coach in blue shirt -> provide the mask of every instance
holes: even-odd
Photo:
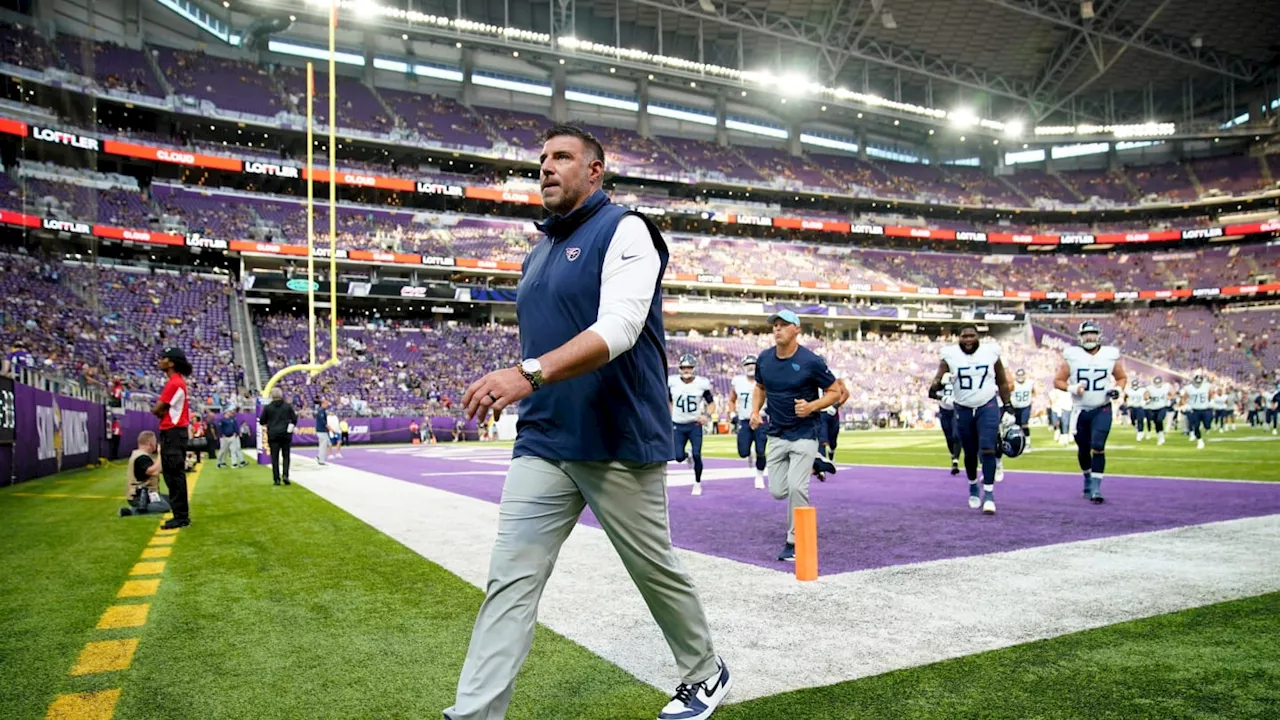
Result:
[[[494,371],[469,386],[462,400],[468,419],[520,404],[514,455],[504,486],[486,596],[477,619],[453,706],[443,712],[448,720],[494,720],[505,717],[517,674],[533,641],[538,602],[560,548],[586,505],[590,507],[617,551],[673,651],[682,679],[673,698],[658,715],[660,720],[709,717],[730,689],[730,673],[715,653],[701,600],[670,546],[665,479],[666,463],[673,457],[660,288],[669,252],[657,228],[644,217],[611,203],[601,188],[605,169],[603,148],[595,138],[577,127],[559,125],[545,133],[541,164],[542,203],[552,216],[537,226],[547,236],[526,256],[516,299],[523,362],[517,367]]]
[[[788,530],[786,542],[778,556],[779,561],[795,561],[794,508],[809,506],[809,478],[818,454],[819,411],[840,401],[841,394],[839,385],[823,359],[798,343],[800,324],[798,316],[790,310],[782,310],[770,316],[776,346],[760,353],[757,360],[755,379],[757,386],[752,398],[751,425],[753,429],[762,424],[761,411],[767,399],[770,410],[767,453],[769,488],[775,499],[788,499]]]

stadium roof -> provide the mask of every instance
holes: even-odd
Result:
[[[1187,119],[1185,100],[1190,91],[1198,118],[1228,117],[1256,95],[1260,102],[1280,93],[1280,2],[1265,0],[1206,1],[1200,0],[1036,0],[551,0],[556,34],[743,69],[801,75],[824,84],[876,92],[888,98],[934,107],[967,106],[988,117],[1020,113],[1035,121]],[[494,24],[548,28],[547,5],[519,0],[466,0],[461,9],[465,17]],[[421,11],[456,14],[456,0],[429,0]]]

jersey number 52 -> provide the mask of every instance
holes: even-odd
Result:
[[[1081,383],[1085,384],[1085,391],[1104,391],[1106,379],[1109,373],[1106,369],[1100,368],[1078,368],[1076,375],[1077,383]]]

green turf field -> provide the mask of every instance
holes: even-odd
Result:
[[[1107,452],[1107,474],[1112,475],[1132,475],[1280,481],[1280,438],[1263,431],[1240,427],[1222,434],[1214,432],[1206,437],[1206,449],[1200,450],[1182,434],[1167,433],[1165,445],[1157,447],[1154,437],[1137,442],[1132,427],[1115,427],[1110,437]],[[949,457],[940,431],[882,430],[878,431],[843,431],[838,440],[837,463],[948,467]],[[1029,470],[1074,473],[1079,471],[1075,443],[1062,446],[1055,443],[1051,432],[1042,427],[1033,427],[1031,431],[1031,450],[1019,458],[1006,460],[1005,470]],[[735,437],[725,435],[704,437],[704,455],[720,457],[737,457]]]
[[[157,590],[145,625],[133,629],[95,630],[98,619],[111,604],[138,602],[114,598],[157,527],[158,518],[117,518],[122,469],[81,470],[0,490],[0,677],[0,718],[42,718],[58,694],[120,689],[114,718],[435,718],[450,701],[482,592],[301,487],[272,487],[267,468],[203,472],[192,502],[194,525],[179,532]],[[1280,718],[1280,594],[1272,594],[1109,627],[875,677],[726,706],[716,718],[748,720],[815,718]],[[583,648],[543,628],[521,677],[509,718],[652,718],[667,697]],[[1166,447],[1111,451],[1112,472],[1280,480],[1280,443],[1242,430],[1222,438],[1257,437],[1249,442],[1215,442],[1199,453],[1172,434]],[[940,466],[947,459],[935,433],[844,433],[839,461]],[[86,642],[137,637],[137,651],[127,669],[77,677],[68,676]],[[1074,453],[1054,449],[1018,460],[1017,467],[1073,471]],[[708,438],[709,454],[731,455],[730,438]],[[1134,445],[1117,432],[1116,445]]]

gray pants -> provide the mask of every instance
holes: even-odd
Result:
[[[319,465],[324,465],[328,459],[330,446],[329,437],[327,429],[317,428],[318,450],[317,460]]]
[[[808,494],[811,474],[814,461],[818,453],[818,443],[816,439],[808,439],[791,441],[772,436],[768,438],[767,455],[767,467],[769,488],[774,499],[788,499],[788,524],[787,543],[795,543],[794,510],[799,507],[809,507]]]
[[[443,712],[449,720],[499,720],[505,717],[517,674],[531,648],[535,629],[537,606],[564,540],[568,537],[585,505],[590,507],[613,545],[672,649],[683,682],[702,682],[719,671],[707,621],[695,587],[673,551],[670,540],[664,462],[644,465],[626,462],[563,462],[524,457],[513,460],[505,481],[499,512],[498,536],[492,552],[485,600],[480,608],[459,681],[455,705]]]
[[[221,465],[228,464],[229,459],[232,466],[236,466],[244,464],[244,459],[242,454],[239,435],[227,437],[227,436],[219,438],[220,445],[217,457],[217,462]]]

